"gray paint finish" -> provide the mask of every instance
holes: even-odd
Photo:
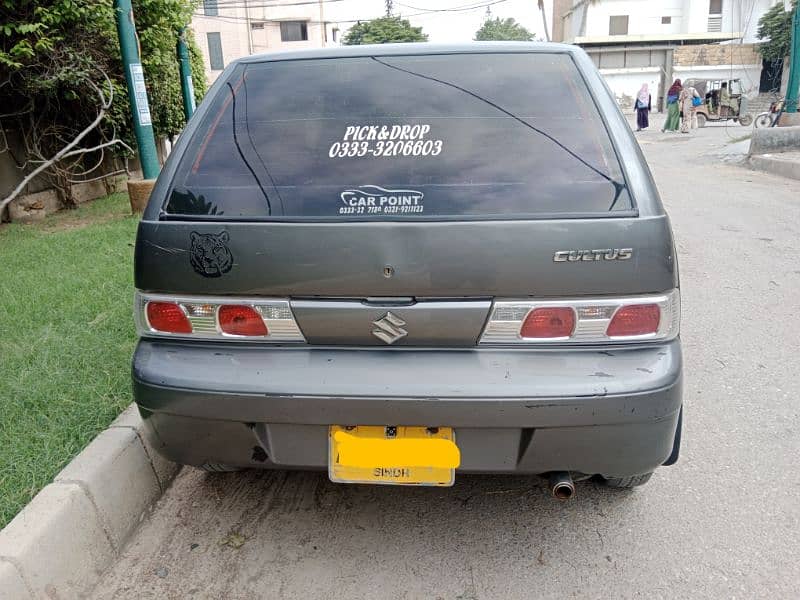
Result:
[[[147,292],[362,298],[380,296],[445,297],[505,297],[638,294],[662,292],[677,287],[677,275],[668,218],[663,216],[650,218],[621,218],[547,221],[315,223],[185,223],[179,222],[141,223],[136,250],[136,287]],[[230,273],[212,280],[196,274],[189,262],[190,232],[208,233],[228,232],[234,263]],[[631,261],[553,262],[553,255],[557,250],[612,248],[634,248]],[[384,269],[388,264],[394,268],[394,276],[385,278]]]
[[[308,343],[314,345],[373,346],[387,346],[386,342],[372,332],[382,330],[373,323],[390,313],[398,320],[398,326],[407,334],[393,342],[392,346],[423,346],[468,347],[476,345],[490,311],[491,301],[487,299],[476,301],[407,301],[391,303],[386,301],[348,301],[292,300],[291,307],[297,321]]]
[[[680,395],[671,395],[661,401],[644,398],[635,401],[638,411],[623,407],[618,397],[679,390],[681,374],[681,353],[678,339],[663,345],[605,350],[599,348],[527,350],[442,350],[301,348],[274,348],[178,343],[142,340],[136,350],[133,368],[137,404],[154,411],[239,421],[334,424],[384,424],[388,423],[452,425],[492,427],[579,425],[607,422],[618,423],[660,418],[679,409]]]

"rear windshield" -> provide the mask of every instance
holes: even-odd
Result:
[[[631,210],[632,205],[617,158],[597,108],[575,64],[568,54],[478,54],[358,57],[252,63],[235,73],[216,97],[180,163],[164,208],[168,215],[302,219],[350,219],[569,216]]]

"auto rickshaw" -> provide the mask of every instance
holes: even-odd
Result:
[[[696,107],[697,127],[704,127],[708,121],[716,122],[731,120],[745,126],[751,125],[754,117],[748,113],[748,99],[743,92],[740,79],[719,80],[689,79],[684,82],[684,86],[690,86],[695,88],[703,100],[702,104]],[[729,98],[724,104],[722,99],[725,94],[722,88],[727,88]]]

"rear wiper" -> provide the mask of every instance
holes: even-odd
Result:
[[[611,183],[615,190],[614,199],[608,210],[612,210],[616,204],[623,190],[627,187],[626,183],[618,181],[606,173],[591,164],[552,135],[538,128],[506,109],[474,92],[453,83],[384,62],[373,55],[371,59],[384,66],[418,77],[451,87],[469,95],[490,106],[512,118],[524,126],[545,137],[554,143],[564,151],[595,173]]]

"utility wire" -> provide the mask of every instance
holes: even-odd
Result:
[[[430,9],[419,7],[417,7],[397,2],[397,5],[414,10],[421,11],[425,13],[448,12],[462,12],[469,11],[491,6],[497,4],[508,1],[509,0],[494,0],[489,2],[476,3],[469,5],[464,5],[456,7],[437,9]]]
[[[438,9],[424,9],[398,3],[396,5],[415,10],[420,12],[400,16],[404,18],[459,12],[469,12],[505,2],[509,0],[490,0],[492,1],[458,7]],[[315,5],[319,3],[307,0],[290,4],[254,4],[250,3],[244,4],[242,0],[228,0],[229,4],[224,0],[218,3],[218,7],[231,9],[236,8],[248,9],[259,8],[271,8],[287,6],[308,5]],[[200,9],[194,13],[198,17],[233,22],[248,20],[247,17],[232,15],[207,15]],[[370,18],[342,19],[325,21],[303,20],[311,24],[334,23],[353,23],[367,21],[377,17]],[[286,19],[260,19],[250,16],[249,20],[256,20],[266,22],[280,22]],[[341,2],[346,0],[322,0],[324,3]]]
[[[267,0],[263,0],[257,3],[246,2],[245,0],[217,0],[213,6],[218,8],[221,7],[225,8],[236,7],[275,8],[294,6],[327,4],[345,1],[346,0],[301,0],[290,3],[271,3]],[[200,7],[199,10],[205,10],[205,7]]]

